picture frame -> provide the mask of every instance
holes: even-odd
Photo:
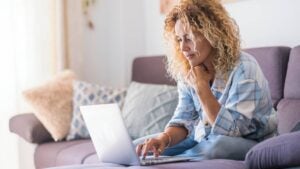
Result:
[[[160,0],[160,13],[164,15],[168,13],[171,8],[177,3],[178,3],[179,0]],[[238,0],[221,0],[221,2],[225,4],[226,3],[230,3],[240,1]]]

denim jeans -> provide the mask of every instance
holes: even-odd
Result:
[[[199,143],[195,141],[189,137],[177,144],[171,147],[165,149],[162,155],[173,156],[183,156],[196,157],[195,160],[214,159],[225,159],[240,160],[244,160],[246,154],[250,148],[254,146],[258,142],[240,137],[233,137],[221,135],[210,135],[207,137],[202,139]],[[141,144],[147,139],[152,138],[157,136],[159,134],[154,134],[137,139],[132,142],[136,145]]]

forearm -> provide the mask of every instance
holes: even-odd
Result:
[[[168,147],[175,145],[183,140],[187,137],[188,133],[187,129],[186,129],[183,127],[169,127],[165,129],[164,133],[161,133],[158,137],[158,139],[162,139],[166,146],[170,146]],[[167,134],[164,134],[165,133]]]
[[[198,91],[197,89],[198,98],[201,104],[203,110],[203,114],[204,112],[206,116],[208,121],[211,125],[213,125],[215,121],[219,111],[220,111],[221,106],[220,104],[211,91],[209,85],[202,85],[199,89]]]

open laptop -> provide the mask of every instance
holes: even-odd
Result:
[[[98,156],[101,162],[110,163],[120,164],[125,165],[150,165],[164,163],[183,161],[189,161],[192,157],[167,156],[163,156],[156,158],[152,156],[148,156],[144,159],[138,157],[135,151],[135,148],[125,126],[121,115],[120,110],[117,104],[102,104],[96,105],[81,106],[80,109],[89,132]]]

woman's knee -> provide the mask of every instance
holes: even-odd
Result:
[[[257,142],[239,137],[235,137],[223,136],[219,135],[221,136],[216,136],[212,142],[207,148],[205,155],[207,159],[229,159],[240,160],[244,160],[246,154],[250,148],[254,146]]]

